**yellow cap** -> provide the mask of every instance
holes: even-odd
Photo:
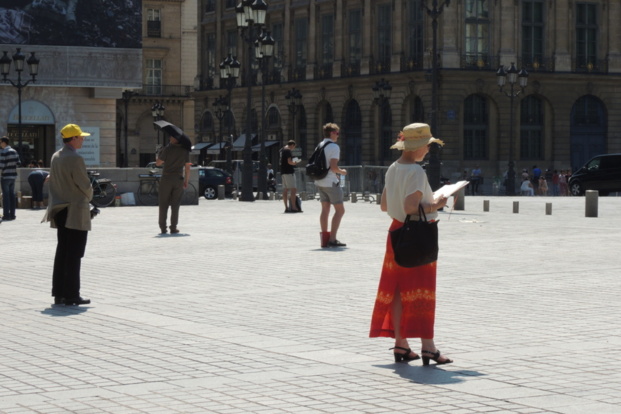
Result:
[[[92,134],[84,132],[83,132],[79,126],[75,124],[68,124],[60,130],[61,134],[64,139],[73,137],[78,136],[89,136]]]

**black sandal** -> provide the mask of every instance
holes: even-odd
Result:
[[[413,352],[410,348],[406,348],[395,346],[397,347],[391,348],[388,350],[399,349],[405,351],[407,351],[403,354],[395,352],[394,351],[394,356],[395,362],[407,362],[416,360],[420,359],[420,355],[414,354],[416,356],[412,357],[408,356]]]
[[[435,353],[430,351],[422,350],[421,353],[424,354],[429,354],[432,356],[424,356],[422,357],[423,365],[427,366],[428,364],[429,366],[429,361],[431,360],[435,361],[437,365],[439,365],[448,364],[453,362],[453,360],[446,358],[445,360],[441,361],[439,359],[441,355],[440,350],[436,350],[436,352]]]

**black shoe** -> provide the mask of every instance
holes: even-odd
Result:
[[[90,299],[85,299],[81,297],[70,299],[65,299],[65,305],[68,306],[73,306],[90,304],[91,303]]]
[[[341,242],[337,240],[333,241],[329,241],[328,243],[328,247],[345,247],[346,245],[346,244]]]
[[[55,297],[54,300],[54,304],[57,305],[61,305],[65,304],[65,299],[62,297]]]

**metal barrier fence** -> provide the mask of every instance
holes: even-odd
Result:
[[[341,166],[339,167],[348,171],[345,177],[343,187],[345,196],[349,197],[351,193],[360,194],[362,195],[366,193],[374,195],[382,192],[385,181],[385,174],[388,168],[387,166],[372,166],[359,165],[355,166]],[[306,176],[304,168],[296,168],[295,173],[298,190],[298,193],[306,192],[308,198],[316,198],[318,195],[313,181]]]

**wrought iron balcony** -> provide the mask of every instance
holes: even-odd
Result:
[[[541,57],[532,57],[522,57],[518,58],[518,68],[525,68],[529,72],[554,72],[554,59],[540,56]]]
[[[460,68],[464,69],[468,69],[473,70],[473,69],[484,70],[497,70],[500,64],[498,56],[491,56],[487,54],[465,54],[461,56]]]
[[[315,79],[329,79],[333,77],[333,67],[332,63],[328,63],[323,65],[318,65],[315,69]]]
[[[587,73],[602,74],[608,73],[608,59],[592,59],[583,57],[579,57],[572,60],[572,66],[575,72],[583,73]]]
[[[344,62],[341,67],[341,77],[351,77],[360,76],[360,68],[361,66],[360,61],[351,61],[349,62]]]
[[[137,91],[138,95],[147,96],[174,97],[189,97],[191,92],[191,87],[183,85],[153,85],[143,84],[142,89]]]

